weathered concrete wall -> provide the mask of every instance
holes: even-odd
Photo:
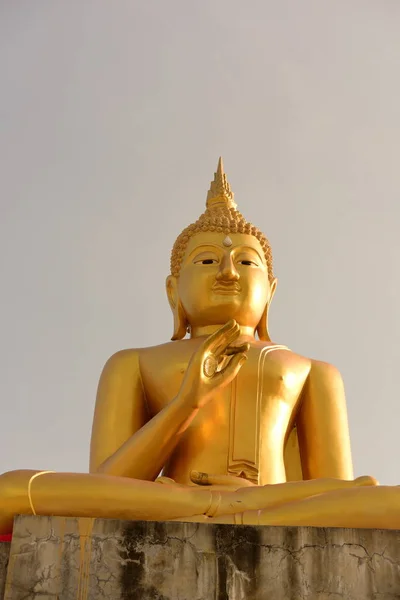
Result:
[[[5,596],[5,600],[57,599],[158,600],[329,600],[342,598],[346,600],[391,599],[400,598],[400,531],[363,530],[281,527],[256,527],[200,524],[138,522],[21,516],[16,521],[10,555]]]
[[[10,542],[0,542],[0,599],[3,598],[5,584],[6,576],[6,572],[9,558],[10,548]]]

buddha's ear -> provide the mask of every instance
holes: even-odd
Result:
[[[182,306],[179,297],[177,286],[177,279],[171,275],[167,277],[166,284],[166,289],[169,303],[173,313],[174,327],[173,335],[171,339],[175,341],[185,337],[187,330],[187,320]]]
[[[268,315],[269,307],[275,292],[277,284],[277,279],[275,278],[272,282],[270,286],[270,294],[264,310],[263,314],[257,327],[256,331],[260,340],[264,341],[271,342],[271,340],[268,329]]]

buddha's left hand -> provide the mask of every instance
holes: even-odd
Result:
[[[193,483],[205,489],[212,487],[214,489],[234,491],[246,487],[255,487],[255,484],[241,477],[226,475],[210,474],[193,470],[190,474],[190,478]],[[180,487],[187,487],[187,485],[175,482],[173,479],[165,476],[161,476],[156,479],[156,483],[167,485],[172,485]]]
[[[191,481],[196,484],[202,486],[210,486],[214,487],[217,486],[223,489],[237,489],[245,487],[253,487],[257,485],[244,478],[231,475],[211,474],[192,470],[190,474]]]

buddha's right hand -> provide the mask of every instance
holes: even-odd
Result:
[[[188,366],[178,395],[186,402],[190,402],[192,408],[202,408],[211,398],[214,393],[228,385],[236,376],[247,358],[246,354],[249,348],[247,343],[237,346],[232,345],[240,334],[240,328],[235,320],[231,320],[216,332],[207,338],[200,347],[193,355]]]

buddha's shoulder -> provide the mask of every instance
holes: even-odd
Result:
[[[251,348],[255,349],[260,355],[267,355],[271,353],[283,360],[288,360],[302,362],[306,362],[311,364],[311,359],[301,355],[291,350],[289,347],[282,343],[261,341],[262,340],[258,340],[251,344]]]
[[[258,342],[258,346],[262,349],[263,353],[267,353],[269,351],[277,352],[277,355],[282,362],[293,365],[297,365],[306,369],[309,371],[310,376],[317,378],[342,379],[339,370],[333,365],[327,362],[302,355],[293,351],[284,345],[274,343]]]
[[[198,341],[188,339],[177,341],[173,341],[158,345],[140,348],[130,348],[117,351],[110,357],[105,366],[105,370],[111,369],[117,371],[129,369],[131,371],[140,371],[140,366],[151,365],[180,360],[186,361],[198,346]],[[288,369],[294,368],[304,370],[311,377],[316,380],[341,381],[341,375],[337,368],[331,364],[320,360],[313,359],[292,351],[286,345],[258,341],[252,347],[265,355],[273,352],[278,362]]]
[[[190,340],[184,340],[180,341],[173,341],[158,345],[139,348],[129,348],[120,350],[114,353],[108,360],[106,364],[118,365],[121,364],[139,364],[142,360],[151,359],[157,359],[163,357],[167,357],[180,351],[181,352],[190,349],[188,348],[194,344],[190,344]]]

